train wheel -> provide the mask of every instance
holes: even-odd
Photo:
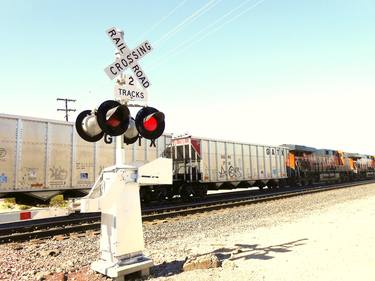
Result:
[[[174,193],[172,188],[170,187],[168,187],[167,190],[167,198],[168,200],[172,200],[174,196]]]
[[[189,201],[194,194],[193,187],[191,185],[185,184],[181,186],[180,193],[181,198],[185,201]]]
[[[281,179],[281,181],[280,179],[278,184],[279,188],[283,189],[284,188],[285,188],[287,184],[285,180]]]
[[[269,190],[275,190],[277,187],[277,183],[273,180],[271,180],[267,182],[267,186]]]
[[[264,182],[260,181],[256,181],[258,182],[255,182],[254,186],[256,186],[260,189],[258,190],[263,190],[263,189],[266,185],[265,186]]]
[[[194,190],[194,194],[196,197],[203,198],[207,195],[207,186],[205,185],[195,185],[193,189]]]
[[[158,187],[154,188],[153,197],[154,200],[158,202],[162,202],[166,201],[167,193],[167,188],[163,186],[162,187]]]
[[[141,187],[140,192],[141,201],[147,204],[148,202],[149,204],[152,200],[152,193],[150,189],[151,188],[145,187]]]

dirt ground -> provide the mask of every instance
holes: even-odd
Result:
[[[184,272],[168,277],[161,277],[150,280],[279,280],[375,280],[375,193],[370,197],[342,203],[320,210],[315,210],[293,222],[283,223],[235,233],[224,233],[221,238],[201,240],[190,246],[191,252],[200,253],[216,253],[222,259],[231,261],[229,266],[213,269]]]
[[[170,280],[184,281],[249,280],[301,281],[362,280],[375,280],[375,183],[360,186],[271,201],[170,219],[157,222],[144,222],[145,255],[153,259],[155,264],[148,279],[153,281]],[[99,258],[99,235],[84,235],[65,239],[48,239],[35,242],[15,243],[0,245],[0,280],[24,280],[77,281],[108,280],[106,277],[89,270],[91,263]],[[219,268],[199,269],[185,272],[181,269],[185,259],[206,254],[215,254],[222,264]]]

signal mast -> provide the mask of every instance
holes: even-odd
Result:
[[[149,275],[149,268],[153,265],[153,261],[143,255],[144,245],[139,190],[141,185],[149,185],[172,184],[172,159],[160,158],[139,167],[124,165],[123,156],[121,145],[134,143],[142,138],[151,140],[151,144],[155,144],[155,140],[161,136],[165,128],[165,115],[155,108],[147,106],[147,89],[151,84],[137,61],[153,49],[147,40],[133,50],[129,49],[124,41],[122,31],[113,27],[107,30],[107,34],[117,49],[115,61],[104,69],[109,78],[113,79],[129,68],[134,72],[136,78],[141,86],[136,88],[133,76],[123,76],[115,82],[115,99],[105,101],[96,109],[83,111],[78,115],[75,123],[77,132],[81,138],[89,142],[96,142],[104,138],[105,143],[112,143],[112,137],[116,137],[116,165],[105,168],[87,196],[81,199],[81,212],[101,212],[101,232],[100,247],[101,255],[100,259],[92,264],[92,269],[110,277],[123,280],[125,275],[139,271],[144,275]],[[134,119],[130,113],[129,107],[141,107]]]

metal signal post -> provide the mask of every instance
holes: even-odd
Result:
[[[111,27],[107,33],[117,49],[115,62],[104,70],[111,79],[119,75],[127,68],[131,69],[134,73],[136,80],[131,77],[126,80],[126,76],[121,76],[120,80],[116,82],[114,100],[103,101],[97,109],[83,111],[76,117],[76,132],[85,140],[89,142],[96,142],[108,136],[116,138],[116,165],[105,168],[87,196],[81,199],[81,212],[101,212],[101,236],[100,245],[101,255],[100,259],[92,264],[92,269],[117,280],[124,280],[124,275],[139,271],[145,276],[153,264],[152,260],[143,255],[144,244],[139,193],[140,185],[151,185],[172,184],[172,159],[160,158],[139,167],[124,164],[122,143],[132,144],[141,138],[149,139],[153,142],[163,134],[165,126],[165,117],[163,113],[152,107],[147,107],[147,90],[150,83],[137,61],[152,49],[148,40],[130,52],[123,39],[123,32]],[[135,102],[144,104],[133,119],[128,107],[139,107]],[[138,88],[135,84],[137,80],[139,84]]]

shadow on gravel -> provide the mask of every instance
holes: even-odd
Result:
[[[211,253],[216,255],[220,260],[222,262],[227,259],[232,261],[242,259],[255,259],[268,260],[274,258],[270,253],[284,253],[292,251],[291,248],[304,245],[307,240],[307,238],[297,240],[293,241],[271,246],[263,247],[257,244],[236,244],[231,248],[220,248],[213,251]],[[205,253],[204,255],[210,253]]]
[[[196,255],[197,257],[212,254],[216,255],[222,264],[225,260],[229,260],[233,261],[242,259],[247,260],[253,259],[268,260],[274,258],[273,253],[282,253],[291,252],[292,248],[306,244],[307,238],[301,239],[284,243],[265,247],[262,247],[258,244],[235,244],[234,247],[227,247],[219,248],[211,252]],[[153,277],[170,276],[180,273],[184,264],[185,260],[177,260],[170,262],[165,262],[156,266],[151,269],[151,273]]]
[[[227,259],[233,260],[246,259],[244,260],[253,259],[269,260],[275,257],[270,254],[275,253],[281,253],[292,252],[291,248],[304,245],[304,244],[308,239],[306,238],[297,240],[276,245],[265,247],[261,247],[257,244],[252,245],[240,244],[235,244],[238,250],[234,250]]]
[[[182,271],[182,267],[185,261],[186,260],[174,260],[176,261],[169,262],[165,262],[161,264],[155,266],[151,268],[150,272],[153,277],[170,276],[180,273]]]

